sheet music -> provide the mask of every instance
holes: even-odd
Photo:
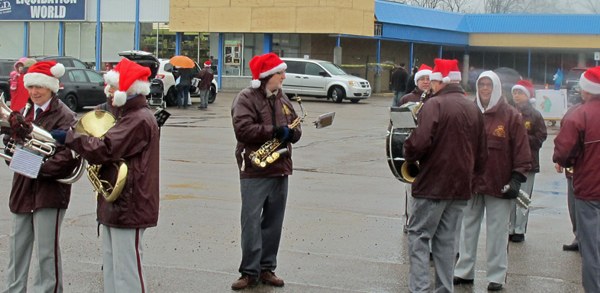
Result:
[[[13,155],[9,168],[13,171],[20,174],[33,179],[37,178],[40,169],[43,162],[43,157],[25,149],[21,147],[17,147]]]

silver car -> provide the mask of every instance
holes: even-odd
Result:
[[[339,67],[331,62],[311,59],[293,58],[281,58],[287,64],[286,77],[283,83],[283,90],[289,96],[296,95],[330,99],[337,103],[341,103],[345,99],[349,99],[353,104],[359,102],[359,100],[368,98],[371,94],[371,87],[367,80],[348,74]]]

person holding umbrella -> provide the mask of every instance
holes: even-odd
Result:
[[[179,55],[171,58],[169,62],[176,68],[179,75],[176,80],[176,87],[178,94],[178,108],[187,109],[189,98],[191,83],[193,76],[192,69],[195,65],[194,61],[188,57]]]

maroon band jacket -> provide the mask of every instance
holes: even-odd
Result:
[[[564,167],[573,167],[573,183],[575,198],[582,200],[592,200],[596,201],[600,200],[600,186],[598,183],[598,174],[600,174],[600,119],[598,119],[598,113],[600,113],[600,99],[592,99],[577,107],[573,107],[571,111],[563,117],[560,130],[554,141],[555,146],[554,150],[553,161]]]
[[[77,165],[79,161],[74,158],[71,151],[63,146],[57,146],[55,154],[44,162],[41,167],[38,178],[34,179],[15,173],[13,177],[13,182],[9,202],[9,207],[12,213],[30,213],[41,208],[55,208],[66,209],[70,201],[71,185],[57,182],[56,180],[68,177]],[[31,106],[26,115],[26,119],[33,122],[36,125],[47,131],[58,129],[66,130],[72,127],[76,123],[75,114],[55,96],[51,100],[48,108],[33,120],[34,106],[30,99],[28,102]]]
[[[419,161],[420,171],[412,185],[412,197],[451,200],[451,199],[466,200],[470,199],[472,195],[472,183],[476,172],[481,172],[486,160],[486,146],[483,117],[481,113],[473,102],[467,99],[463,90],[458,84],[449,84],[429,99],[422,107],[418,117],[418,126],[411,134],[404,145],[404,154],[407,161]]]
[[[66,145],[80,154],[91,164],[98,164],[107,165],[124,160],[128,166],[128,174],[124,188],[120,196],[112,203],[106,202],[103,196],[98,196],[97,209],[97,219],[99,223],[107,226],[121,228],[143,228],[157,226],[159,207],[159,129],[155,117],[148,107],[144,96],[140,95],[127,101],[125,105],[117,109],[117,123],[101,138],[92,137],[68,131],[66,141]],[[114,177],[114,173],[109,171],[105,178]]]
[[[254,89],[249,87],[241,91],[233,101],[231,110],[232,122],[237,142],[235,153],[236,160],[237,160],[240,178],[251,178],[274,177],[278,176],[291,175],[293,169],[291,156],[292,152],[291,144],[299,141],[302,134],[302,130],[300,125],[294,129],[293,136],[287,144],[281,147],[288,148],[288,153],[281,156],[278,160],[264,168],[254,166],[250,161],[249,157],[250,153],[260,148],[261,145],[273,138],[274,128],[289,125],[298,117],[291,102],[286,95],[279,90],[276,96],[267,98],[264,87]]]

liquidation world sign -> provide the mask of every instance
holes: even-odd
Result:
[[[86,0],[0,0],[0,21],[81,21],[85,20],[85,4]]]

